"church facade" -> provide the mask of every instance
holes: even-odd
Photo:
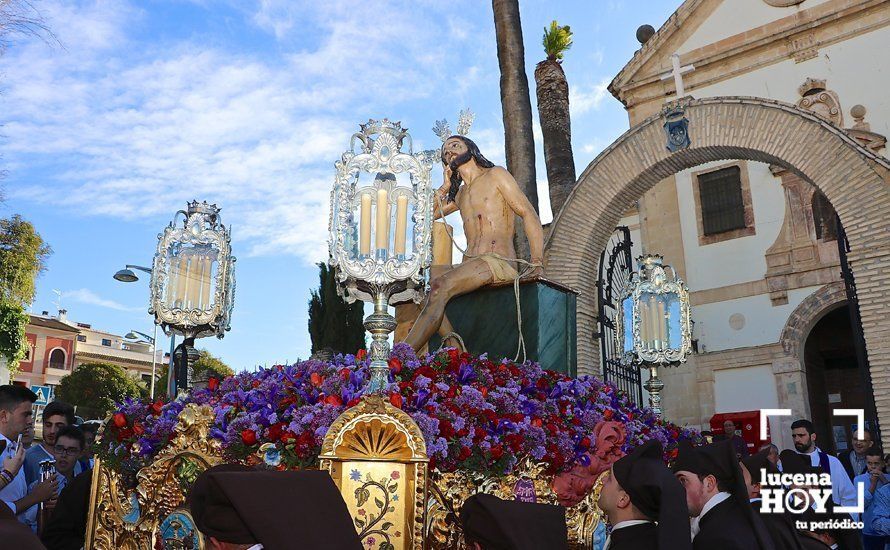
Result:
[[[890,234],[886,225],[872,224],[868,208],[889,207],[886,137],[890,132],[890,102],[885,98],[890,69],[880,53],[890,46],[890,3],[866,0],[687,0],[641,47],[609,86],[612,93],[627,108],[631,130],[593,161],[555,224],[548,245],[549,266],[557,265],[577,247],[589,246],[594,266],[615,223],[609,217],[597,218],[586,241],[566,235],[574,210],[600,206],[625,212],[616,225],[628,228],[634,254],[661,253],[690,286],[696,351],[683,367],[662,370],[664,416],[674,422],[705,428],[713,414],[771,408],[792,409],[793,417],[771,421],[774,442],[790,448],[789,423],[796,417],[812,418],[822,433],[820,441],[825,448],[848,449],[856,419],[831,416],[831,409],[860,408],[875,410],[885,432],[890,432],[890,407],[880,399],[890,384],[884,374],[890,362],[887,328],[872,310],[890,306],[890,297],[882,287],[879,262],[890,260]],[[586,331],[596,323],[596,292],[567,268],[563,274],[557,266],[549,271],[555,279],[579,287],[579,372],[601,372],[599,345]],[[846,229],[850,242],[849,261],[856,278],[871,370],[860,368],[854,343],[860,332],[850,311],[838,243]],[[672,109],[689,119],[690,149],[669,155],[664,149],[663,117]]]

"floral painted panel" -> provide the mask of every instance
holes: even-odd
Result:
[[[346,474],[342,491],[364,548],[371,550],[400,550],[409,547],[408,536],[403,531],[406,520],[404,503],[409,496],[407,492],[406,465],[386,462],[356,462],[343,462],[343,470]]]

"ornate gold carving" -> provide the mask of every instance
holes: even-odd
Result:
[[[330,473],[342,494],[364,545],[379,550],[422,549],[427,501],[427,458],[425,444],[421,431],[408,414],[393,406],[380,395],[365,396],[358,405],[343,412],[330,427],[322,444],[319,467]]]
[[[537,503],[557,504],[557,498],[550,486],[553,477],[543,474],[546,465],[527,461],[518,469],[521,473],[498,478],[490,478],[465,472],[442,473],[432,472],[430,480],[431,484],[427,510],[426,534],[428,547],[432,550],[467,549],[460,524],[459,513],[464,501],[474,494],[481,493],[491,494],[504,499],[512,500],[516,498],[514,489],[521,480],[533,483]],[[590,549],[597,527],[604,521],[604,516],[596,504],[608,471],[598,477],[593,490],[581,503],[566,509],[569,549]]]
[[[174,437],[155,459],[153,463],[138,472],[136,490],[127,490],[120,474],[106,467],[97,459],[94,470],[85,547],[98,550],[113,550],[154,548],[159,527],[170,514],[176,512],[182,516],[186,493],[197,475],[205,469],[221,462],[222,456],[219,441],[208,437],[213,420],[213,412],[209,407],[190,404],[180,413]],[[196,530],[196,545],[203,549],[203,542]]]

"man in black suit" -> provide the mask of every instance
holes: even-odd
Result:
[[[672,467],[677,478],[686,490],[687,507],[692,517],[693,550],[774,550],[774,546],[767,530],[750,505],[747,491],[736,454],[731,441],[725,440],[697,448],[685,441],[680,443],[678,455]]]
[[[863,439],[853,439],[852,450],[842,452],[838,453],[838,457],[848,475],[852,480],[857,476],[867,472],[867,456],[868,450],[873,446],[872,436],[868,430],[863,430]]]
[[[598,505],[605,513],[612,528],[605,550],[692,550],[685,491],[663,462],[663,447],[657,440],[650,440],[613,464],[609,477],[604,482],[599,498]]]
[[[793,514],[787,511],[783,513],[775,513],[770,510],[763,510],[761,494],[762,484],[762,473],[773,474],[778,474],[778,471],[769,459],[770,448],[766,448],[755,454],[741,460],[741,468],[752,507],[759,516],[769,532],[776,550],[804,550],[804,544],[795,526],[795,518]]]

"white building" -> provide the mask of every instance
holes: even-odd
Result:
[[[867,372],[858,367],[852,326],[841,276],[834,212],[824,194],[781,165],[731,159],[726,160],[699,165],[664,179],[642,197],[620,222],[630,230],[635,258],[642,252],[661,253],[687,282],[692,292],[694,335],[699,351],[684,367],[663,370],[665,417],[683,424],[706,426],[712,414],[766,408],[791,408],[795,417],[809,417],[818,425],[822,446],[844,448],[856,419],[832,417],[829,409],[873,407],[874,396],[868,389]],[[790,103],[823,117],[873,151],[886,156],[885,138],[890,132],[890,101],[886,92],[890,82],[890,3],[862,0],[687,0],[642,46],[609,86],[612,94],[626,105],[631,127],[660,112],[666,102],[678,100],[671,56],[679,53],[684,92],[696,99],[718,96],[753,96]],[[788,448],[787,433],[773,435]]]

